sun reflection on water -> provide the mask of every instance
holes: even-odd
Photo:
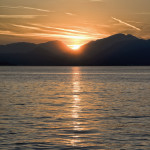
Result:
[[[80,84],[80,68],[78,67],[73,67],[72,70],[73,75],[72,78],[72,82],[73,86],[72,90],[73,94],[73,102],[72,109],[73,107],[72,111],[73,125],[73,129],[76,133],[76,131],[79,132],[81,130],[83,130],[83,128],[81,128],[80,123],[81,125],[80,121],[77,120],[80,118],[81,107],[80,102],[81,104],[80,91],[81,91]],[[71,140],[71,142],[72,146],[76,146],[77,144],[77,143],[81,142],[80,137],[80,136],[75,134],[71,137],[73,137]]]

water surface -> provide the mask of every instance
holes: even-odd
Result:
[[[48,149],[61,150],[80,149],[84,150],[105,149],[123,149],[134,150],[132,149],[146,150],[150,149],[150,77],[150,67],[0,67],[0,145],[0,149],[8,150],[33,150]]]

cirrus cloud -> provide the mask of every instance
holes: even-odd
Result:
[[[4,8],[15,9],[26,9],[39,11],[44,12],[52,12],[54,11],[50,11],[45,9],[30,7],[22,6],[0,6],[0,8]]]
[[[32,19],[37,17],[46,16],[48,15],[0,15],[0,18],[7,18],[12,19],[10,18],[15,19],[15,18],[18,19],[16,18],[25,19]]]

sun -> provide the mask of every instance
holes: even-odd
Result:
[[[82,46],[80,45],[70,45],[70,48],[75,51],[76,51]]]

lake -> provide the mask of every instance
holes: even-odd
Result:
[[[72,149],[79,150],[92,150],[96,149],[101,150],[119,149],[126,150],[124,149],[131,150],[135,149],[140,150],[146,150],[150,149],[150,67],[102,67],[91,67],[0,67],[0,145],[0,149],[5,150],[43,150],[47,149],[60,150],[68,150]]]

